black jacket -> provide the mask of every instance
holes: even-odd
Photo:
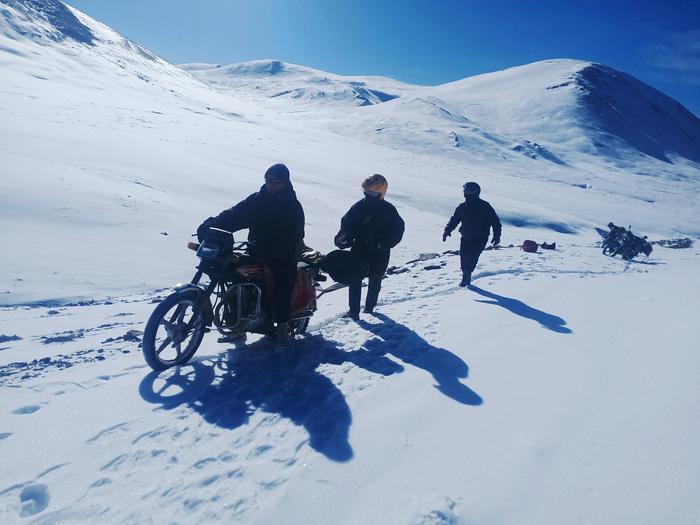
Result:
[[[249,229],[248,240],[254,245],[251,251],[262,258],[286,258],[295,256],[300,252],[303,245],[305,219],[303,209],[296,196],[291,184],[278,193],[270,193],[264,186],[257,192],[215,217],[210,217],[199,226],[197,233],[200,240],[208,227],[214,227],[233,232],[247,228]]]
[[[341,220],[341,228],[335,239],[336,245],[340,248],[352,247],[353,250],[363,255],[368,256],[387,253],[401,241],[406,225],[394,206],[386,201],[370,197],[366,197],[353,205]]]
[[[473,240],[487,240],[489,235],[490,228],[493,228],[493,234],[495,239],[500,239],[502,227],[499,219],[495,211],[489,203],[477,197],[473,199],[467,199],[457,207],[453,215],[445,228],[444,234],[450,234],[461,221],[461,226],[459,230],[463,238]]]

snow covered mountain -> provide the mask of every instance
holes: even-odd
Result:
[[[628,261],[601,256],[594,228],[612,220],[654,237],[700,236],[698,119],[660,92],[606,66],[573,60],[545,61],[429,88],[376,77],[345,77],[270,60],[218,67],[204,64],[176,67],[58,0],[0,0],[0,222],[4,246],[0,257],[0,523],[310,523],[418,525],[585,523],[695,523],[698,514],[700,418],[698,332],[700,281],[698,247],[676,251],[657,246],[650,258]],[[208,334],[190,365],[159,374],[148,370],[138,348],[145,321],[171,284],[190,278],[196,258],[183,246],[200,221],[259,188],[265,168],[279,160],[287,164],[307,218],[307,244],[329,251],[341,216],[359,196],[363,177],[379,171],[389,178],[389,198],[407,222],[406,236],[391,257],[400,270],[386,277],[376,316],[363,315],[357,324],[340,317],[347,307],[344,290],[321,297],[308,334],[284,351],[264,341],[219,344],[215,333]],[[476,179],[504,222],[503,249],[484,251],[470,290],[460,288],[456,235],[443,244],[440,233],[461,196],[462,182]],[[529,254],[516,249],[523,239],[556,242],[558,250]]]
[[[402,94],[415,90],[415,86],[386,78],[376,77],[345,77],[298,65],[285,63],[278,60],[257,60],[226,66],[207,64],[183,64],[178,66],[217,88],[233,91],[240,97],[252,100],[269,99],[281,99],[280,107],[285,109],[305,105],[314,108],[330,105],[335,107],[350,106],[365,106],[377,104],[398,98]],[[296,105],[290,106],[288,99],[295,101]]]
[[[393,132],[384,125],[392,119],[395,128],[405,127],[404,119],[419,107],[421,122],[411,122],[412,128],[453,127],[446,133],[445,142],[454,147],[465,147],[462,134],[481,134],[481,140],[470,135],[470,140],[493,146],[503,146],[533,158],[540,157],[562,165],[564,161],[527,137],[564,151],[577,150],[585,154],[619,159],[624,150],[636,152],[626,166],[643,154],[668,162],[672,160],[700,162],[700,120],[681,105],[662,93],[630,76],[603,65],[573,60],[550,60],[466,79],[435,87],[415,86],[380,77],[345,77],[275,60],[263,60],[225,66],[201,64],[187,64],[179,66],[212,85],[251,100],[273,102],[282,97],[296,102],[273,105],[276,109],[292,111],[318,111],[329,106],[368,106],[394,101],[381,108],[367,108],[353,114],[369,124],[361,131],[369,137]]]
[[[698,234],[697,119],[662,94],[606,67],[571,60],[547,61],[434,87],[421,87],[375,77],[344,77],[270,60],[225,67],[187,66],[186,70],[208,82],[203,83],[85,15],[57,1],[8,0],[0,4],[0,59],[3,70],[2,132],[6,173],[0,182],[5,198],[0,216],[14,245],[42,230],[54,232],[39,245],[40,262],[29,268],[6,251],[1,257],[7,271],[2,284],[4,303],[76,297],[89,290],[122,290],[122,280],[101,270],[116,259],[126,274],[141,275],[140,287],[164,275],[174,278],[186,259],[180,242],[201,220],[255,189],[266,166],[279,160],[291,164],[309,220],[308,241],[324,250],[331,247],[329,235],[346,205],[356,197],[358,181],[367,173],[384,172],[392,182],[392,199],[416,212],[417,229],[440,231],[465,179],[477,178],[508,224],[541,232],[581,233],[609,220],[630,223],[652,234]],[[94,247],[99,262],[73,256],[75,244]],[[145,253],[147,261],[168,260],[144,265],[133,253]],[[668,218],[668,207],[684,211]],[[132,248],[114,252],[114,243]],[[43,283],[41,290],[26,283]],[[639,201],[648,205],[640,214]]]
[[[433,94],[455,111],[499,133],[524,139],[528,137],[562,153],[563,160],[576,163],[577,157],[585,155],[578,164],[586,164],[586,157],[595,156],[606,158],[618,166],[629,169],[635,161],[644,161],[644,154],[670,163],[668,156],[676,158],[680,164],[700,161],[700,120],[675,101],[630,76],[603,65],[571,60],[550,60],[464,80],[433,88]],[[548,155],[545,149],[539,154],[554,163],[562,160]],[[538,155],[538,150],[517,148],[523,153]]]
[[[89,290],[122,290],[122,273],[102,270],[116,264],[142,285],[160,277],[165,266],[190,263],[181,243],[202,219],[258,188],[265,165],[290,158],[287,152],[298,150],[300,141],[323,143],[333,151],[317,153],[306,161],[314,166],[329,164],[343,144],[340,139],[326,140],[327,132],[299,131],[289,120],[214,91],[196,79],[79,12],[56,1],[9,1],[0,3],[0,64],[3,68],[0,134],[3,150],[0,221],[14,246],[36,238],[35,264],[28,266],[8,251],[2,251],[2,266],[8,270],[1,285],[3,302],[75,297]],[[91,250],[91,258],[75,257],[75,248]],[[176,242],[164,234],[178,232]],[[311,191],[306,201],[319,199]],[[303,162],[294,166],[303,174]]]
[[[546,192],[539,184],[561,183],[585,190],[589,195],[576,191],[575,201],[586,200],[586,209],[599,214],[600,200],[633,198],[654,205],[650,215],[667,205],[680,205],[689,210],[696,207],[700,153],[700,120],[674,100],[628,75],[599,64],[573,60],[549,60],[474,77],[439,86],[413,86],[378,77],[343,77],[269,60],[227,66],[187,65],[182,67],[223,92],[293,116],[295,120],[365,142],[453,162],[455,171],[493,181],[502,176],[532,185],[535,193]],[[557,231],[577,231],[577,224],[562,225],[544,218],[529,220],[519,203],[510,204],[510,221],[516,225],[547,224]],[[383,102],[361,103],[347,87],[359,82],[367,89],[390,95]],[[315,96],[318,82],[330,82],[332,96]],[[646,229],[653,229],[660,220],[633,220]],[[680,229],[692,234],[697,229],[688,222]],[[424,208],[432,205],[426,199],[419,204]],[[294,98],[294,92],[309,95]],[[568,203],[560,209],[571,209]]]

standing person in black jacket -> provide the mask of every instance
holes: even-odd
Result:
[[[388,266],[391,249],[401,241],[405,227],[404,222],[393,205],[384,200],[388,187],[387,179],[378,173],[363,180],[362,186],[364,198],[353,205],[341,220],[340,230],[335,239],[336,246],[341,249],[350,247],[352,252],[366,259],[369,265],[369,281],[364,313],[372,314],[377,302],[382,280]],[[361,280],[349,284],[349,311],[346,315],[354,320],[359,320],[361,296]]]
[[[472,274],[476,266],[480,255],[485,248],[488,241],[489,231],[493,229],[492,245],[498,245],[500,241],[502,226],[496,213],[489,203],[479,198],[480,192],[480,186],[475,182],[468,182],[463,185],[465,201],[458,206],[445,228],[443,235],[443,243],[458,224],[461,223],[460,232],[462,236],[460,246],[461,267],[463,274],[460,286],[470,286]]]
[[[272,302],[274,306],[279,342],[283,344],[289,344],[289,322],[291,296],[297,273],[297,257],[303,246],[305,218],[303,209],[297,198],[290,180],[289,169],[283,164],[275,164],[265,172],[265,183],[258,192],[251,195],[231,208],[222,212],[218,216],[207,219],[197,230],[199,241],[210,226],[233,232],[247,228],[249,229],[248,239],[251,244],[251,253],[257,256],[272,271],[274,282]]]

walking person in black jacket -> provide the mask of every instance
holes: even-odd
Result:
[[[450,235],[457,225],[461,223],[460,231],[461,235],[460,251],[461,267],[463,275],[460,286],[469,286],[471,282],[471,277],[480,256],[488,241],[490,229],[493,229],[492,245],[499,245],[502,227],[499,219],[493,207],[487,202],[479,198],[480,192],[480,186],[475,182],[468,182],[463,185],[465,201],[458,206],[445,228],[443,235],[443,243]]]
[[[363,180],[362,187],[365,197],[353,205],[341,220],[340,230],[335,239],[336,246],[341,249],[348,248],[365,259],[369,265],[369,280],[364,312],[372,314],[377,302],[382,280],[388,266],[390,255],[390,250],[400,242],[406,225],[393,205],[384,200],[388,187],[387,179],[378,173]],[[361,296],[361,280],[349,284],[349,311],[346,315],[354,320],[359,320]]]
[[[265,172],[265,183],[258,192],[251,195],[231,208],[221,212],[218,216],[209,218],[200,225],[197,231],[200,241],[210,226],[233,232],[247,228],[249,229],[248,239],[251,244],[251,253],[259,258],[272,271],[274,282],[272,302],[277,323],[278,341],[283,344],[289,344],[289,324],[291,296],[297,273],[297,257],[303,246],[305,218],[303,209],[297,198],[290,180],[289,169],[283,164],[275,164]]]

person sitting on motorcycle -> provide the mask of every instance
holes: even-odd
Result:
[[[404,222],[393,205],[384,200],[388,187],[387,179],[378,173],[363,180],[362,186],[364,198],[353,205],[341,220],[341,227],[334,241],[339,249],[351,248],[352,252],[364,258],[369,263],[369,281],[364,313],[372,314],[377,302],[382,280],[387,269],[390,256],[390,250],[401,241],[405,227]],[[361,295],[361,279],[349,284],[349,311],[346,316],[359,321]]]
[[[275,164],[266,171],[264,178],[265,182],[259,191],[251,195],[231,208],[221,212],[218,216],[209,218],[200,225],[197,231],[200,242],[209,227],[214,227],[233,232],[249,228],[248,240],[251,244],[250,251],[266,265],[273,275],[274,283],[272,298],[277,326],[278,341],[283,344],[289,344],[289,325],[291,297],[297,273],[297,257],[303,246],[305,219],[303,208],[297,198],[290,179],[290,172],[284,164]]]

